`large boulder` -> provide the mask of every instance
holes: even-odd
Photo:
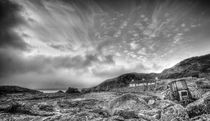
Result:
[[[114,113],[114,115],[117,115],[122,117],[126,119],[137,118],[139,118],[138,115],[139,114],[134,111],[128,110],[116,110]]]
[[[138,116],[140,119],[148,120],[151,121],[155,121],[160,120],[161,116],[161,110],[157,109],[153,108],[155,109],[149,110],[143,110],[139,111]]]
[[[159,106],[161,109],[161,121],[188,121],[189,119],[189,117],[185,108],[179,104],[174,103],[174,102],[169,101],[165,100],[167,101],[162,101]]]
[[[203,96],[202,94],[202,98],[192,103],[191,103],[188,105],[186,107],[188,113],[191,118],[197,116],[204,114],[210,114],[210,92],[205,93]]]
[[[49,112],[53,112],[55,110],[53,105],[51,104],[49,104],[45,102],[37,104],[38,109],[41,111]]]
[[[136,113],[137,115],[138,111],[143,110],[147,110],[152,108],[142,99],[137,96],[138,95],[132,94],[126,94],[124,95],[123,95],[114,99],[109,102],[109,107],[108,107],[111,114],[112,115],[120,115],[125,117],[123,118],[132,118],[136,117]]]
[[[80,91],[76,88],[69,87],[66,92],[66,93],[71,94],[80,93]]]
[[[197,87],[189,86],[188,87],[190,92],[192,96],[192,98],[196,99],[196,100],[201,98],[202,94],[202,90],[198,89]]]

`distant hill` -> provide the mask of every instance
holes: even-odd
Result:
[[[171,68],[167,69],[166,69],[160,74],[160,78],[173,78],[190,77],[188,76],[197,77],[202,77],[209,76],[210,72],[210,54],[207,55],[199,56],[186,59],[177,64]]]
[[[42,93],[39,91],[30,89],[17,86],[0,86],[0,95],[5,94],[20,93],[33,93],[31,94]]]
[[[169,79],[169,78],[173,79],[187,77],[210,77],[210,54],[206,55],[189,58],[184,60],[172,67],[168,69],[166,69],[160,73],[159,74],[155,73],[148,73],[150,74],[142,73],[129,73],[118,76],[118,77],[106,80],[102,83],[95,87],[87,89],[83,89],[83,92],[98,91],[107,91],[111,89],[125,87],[127,87],[132,80],[132,79],[141,81],[142,78],[149,79],[153,78],[158,77],[162,79]]]
[[[107,91],[111,89],[125,87],[127,87],[129,84],[133,79],[136,80],[140,81],[144,78],[146,80],[152,79],[156,77],[157,76],[158,76],[157,74],[153,73],[148,74],[142,73],[126,73],[128,74],[124,74],[119,76],[118,77],[106,80],[102,83],[95,87],[88,89],[82,91]]]

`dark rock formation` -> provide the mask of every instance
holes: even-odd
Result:
[[[178,104],[173,104],[172,102],[172,104],[167,106],[162,109],[161,114],[161,121],[173,121],[171,120],[176,121],[185,121],[189,120],[189,117],[186,110],[185,109],[185,108]]]
[[[161,78],[179,78],[192,76],[193,77],[207,77],[208,79],[210,72],[210,54],[206,55],[197,57],[193,57],[188,59],[186,59],[177,64],[173,67],[168,69],[165,69],[160,75]]]
[[[20,93],[29,93],[33,94],[42,93],[40,91],[29,89],[17,86],[0,86],[0,96],[1,94],[5,94]]]
[[[79,95],[72,99],[72,95],[67,95],[63,98],[56,99],[50,98],[44,98],[36,100],[5,100],[4,98],[0,98],[0,120],[7,121],[5,120],[22,121],[36,120],[41,121],[88,121],[208,121],[210,118],[209,113],[209,105],[208,103],[210,95],[210,92],[203,95],[200,101],[191,104],[185,108],[180,105],[168,100],[162,100],[156,97],[148,95],[147,93],[141,94],[135,94],[131,93],[125,94],[113,94],[112,98],[107,98],[108,93],[110,95],[114,92],[104,92],[102,93],[96,92],[91,95],[89,94]],[[199,106],[206,111],[198,114],[197,114]],[[193,109],[191,106],[197,107]],[[108,99],[101,98],[102,96]],[[189,117],[190,114],[191,120]]]
[[[138,97],[137,95],[133,94],[125,94],[110,101],[109,106],[110,113],[113,115],[120,112],[121,113],[125,114],[124,110],[127,111],[132,111],[127,113],[129,114],[133,111],[138,111],[143,110],[150,109],[150,106],[148,105],[147,104],[144,100]]]
[[[48,103],[44,104],[46,103],[42,104],[42,103],[38,105],[39,110],[49,112],[53,112],[54,110],[54,106],[52,105],[46,104]]]
[[[45,111],[39,110],[33,106],[34,105],[30,103],[26,103],[13,101],[11,102],[9,102],[5,104],[1,104],[0,107],[0,111],[7,113],[15,114],[19,113],[17,114],[24,114],[36,116],[51,116],[55,114],[51,112],[47,112]]]
[[[79,93],[81,92],[76,88],[69,87],[66,91],[66,93],[70,94]]]
[[[137,118],[138,118],[138,113],[134,112],[136,111],[124,110],[116,110],[113,115],[117,115],[122,117],[126,119]]]
[[[210,119],[210,114],[202,114],[204,115],[197,116],[189,120],[192,121],[209,121]]]
[[[191,118],[197,116],[204,114],[210,114],[210,92],[208,92],[202,96],[202,98],[192,103],[191,103],[188,105],[186,107],[188,113]]]

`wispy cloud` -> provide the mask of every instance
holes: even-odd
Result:
[[[129,1],[121,0],[112,1],[82,0],[73,1],[61,0],[54,1],[42,0],[9,0],[11,1],[4,0],[8,2],[0,2],[0,8],[3,14],[0,20],[0,40],[1,38],[0,47],[0,78],[5,81],[0,82],[7,84],[9,80],[18,80],[11,83],[20,84],[24,84],[28,85],[33,82],[38,88],[42,82],[44,86],[50,83],[55,83],[61,87],[67,84],[72,84],[76,86],[89,86],[97,84],[105,79],[125,73],[130,72],[159,72],[165,68],[173,65],[177,62],[187,57],[195,55],[192,51],[200,50],[195,54],[201,54],[209,52],[207,48],[207,42],[210,37],[209,32],[209,19],[210,21],[209,8],[204,5],[206,1],[199,1],[159,0],[153,2],[134,0]],[[195,49],[198,45],[202,45],[202,49]]]

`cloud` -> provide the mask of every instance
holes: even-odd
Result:
[[[17,14],[21,9],[22,8],[18,5],[14,3],[9,1],[10,0],[1,0],[0,3],[0,41],[0,47],[3,48],[13,47],[14,48],[23,50],[28,48],[27,47],[28,45],[13,31],[13,27],[14,27],[22,23],[23,21]]]
[[[98,77],[104,77],[106,78],[115,77],[119,75],[121,75],[127,73],[133,72],[146,73],[152,71],[150,70],[151,68],[144,65],[140,63],[129,63],[131,64],[121,65],[116,65],[118,64],[110,66],[108,65],[102,66],[102,68],[98,69],[100,68],[95,68],[92,70],[94,75]]]
[[[188,57],[194,52],[198,54],[203,54],[209,51],[208,47],[209,33],[209,24],[210,16],[206,1],[202,2],[198,1],[183,1],[159,0],[155,1],[137,0],[117,0],[113,2],[113,0],[90,0],[86,1],[82,0],[73,1],[61,0],[54,1],[44,0],[2,0],[0,3],[0,52],[0,84],[25,84],[26,86],[32,84],[43,88],[48,85],[62,87],[68,84],[72,84],[76,86],[88,86],[96,84],[108,78],[120,75],[121,74],[131,72],[158,72],[165,68],[175,64],[179,61]]]
[[[40,55],[40,56],[26,57],[19,51],[6,50],[4,50],[6,49],[0,50],[0,80],[1,78],[0,84],[6,84],[11,83],[10,80],[14,80],[15,81],[11,84],[16,84],[29,86],[30,84],[34,84],[34,87],[37,86],[37,88],[41,88],[45,85],[48,88],[52,88],[47,84],[53,85],[52,83],[54,83],[54,89],[55,88],[63,87],[61,85],[71,85],[71,84],[78,87],[87,87],[92,86],[98,83],[103,80],[105,79],[103,78],[95,77],[88,69],[92,64],[96,64],[101,65],[114,63],[113,57],[111,55],[100,57],[101,59],[100,60],[98,55],[86,55],[85,57],[79,56],[70,57],[66,56],[52,57],[48,57]],[[55,85],[55,83],[59,83],[59,85]]]
[[[1,68],[0,69],[0,77],[4,76],[8,76],[12,75],[16,73],[37,72],[38,73],[47,73],[56,71],[58,69],[76,69],[74,70],[84,69],[87,67],[91,66],[94,62],[95,65],[96,63],[101,64],[107,64],[114,63],[113,56],[109,55],[105,56],[100,56],[101,59],[99,59],[99,55],[87,55],[83,57],[81,56],[73,56],[75,57],[64,56],[50,57],[42,56],[42,55],[30,57],[31,58],[26,57],[18,51],[5,50],[1,50],[0,53],[1,60],[0,61]]]

